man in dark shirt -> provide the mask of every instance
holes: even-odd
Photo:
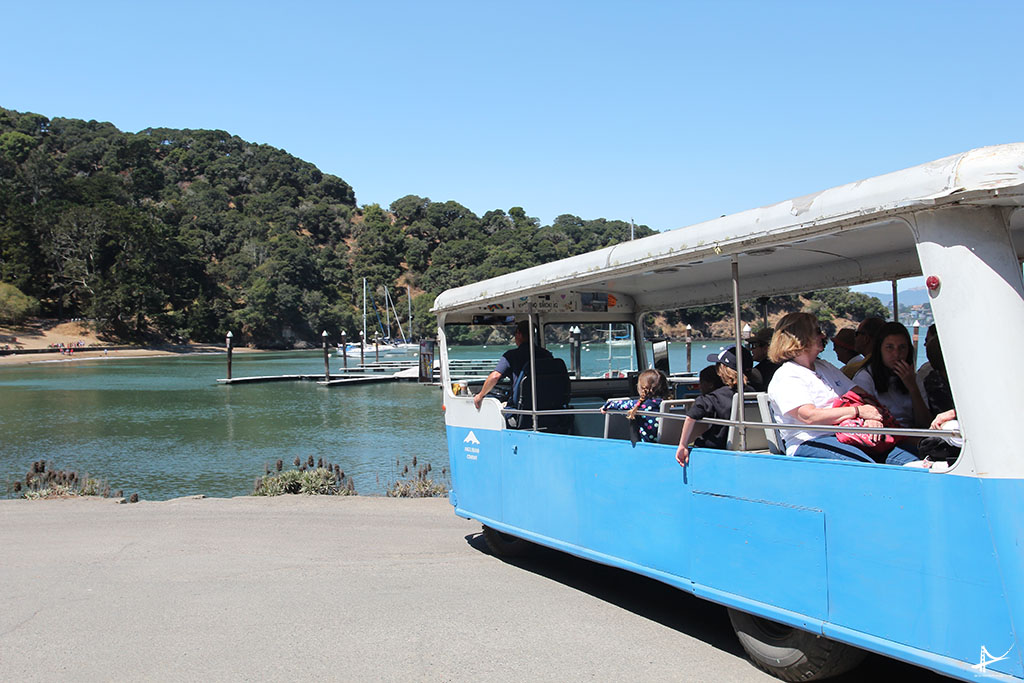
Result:
[[[517,382],[529,362],[529,322],[524,320],[517,323],[514,336],[516,347],[505,352],[499,360],[494,370],[486,378],[480,391],[473,398],[475,406],[479,410],[482,404],[483,399],[504,376],[512,377],[514,388],[513,403],[518,396],[518,387]],[[535,358],[551,358],[552,354],[535,342]]]

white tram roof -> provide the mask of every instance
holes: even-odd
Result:
[[[436,299],[433,310],[452,320],[498,308],[521,309],[508,303],[539,295],[572,292],[606,292],[631,296],[637,311],[664,310],[724,302],[732,299],[731,256],[739,255],[740,299],[790,293],[921,275],[914,235],[907,222],[914,212],[951,205],[1004,206],[1011,212],[1010,225],[1018,260],[1024,255],[1024,142],[976,149],[922,165],[624,243],[445,291]]]

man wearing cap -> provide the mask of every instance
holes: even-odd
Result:
[[[689,443],[695,433],[700,434],[694,442],[694,447],[722,449],[726,447],[729,425],[703,425],[696,421],[705,418],[731,419],[733,398],[737,391],[738,381],[736,347],[732,346],[716,354],[708,355],[708,360],[716,363],[716,370],[724,385],[707,394],[697,397],[688,411],[682,429],[676,458],[680,465],[686,465],[689,459]],[[742,349],[744,372],[748,377],[753,364],[753,359],[749,349]]]
[[[856,334],[854,328],[844,328],[837,331],[832,341],[833,345],[838,361],[844,365],[854,360],[858,359],[858,353],[855,346]]]
[[[482,404],[483,399],[503,377],[508,376],[513,379],[513,405],[517,402],[519,391],[518,382],[529,362],[529,322],[524,320],[517,323],[514,334],[516,348],[506,351],[499,360],[494,370],[486,378],[480,391],[473,397],[474,404],[478,411]],[[553,358],[552,354],[546,349],[535,343],[535,358]]]
[[[864,319],[859,325],[855,333],[855,350],[862,358],[849,361],[842,369],[842,373],[851,379],[870,362],[875,336],[886,321],[879,317],[873,316]]]
[[[781,364],[771,362],[767,354],[768,349],[773,333],[773,329],[769,327],[758,330],[748,341],[753,360],[757,365],[752,369],[756,372],[748,374],[751,381],[757,390],[766,390],[775,372]]]

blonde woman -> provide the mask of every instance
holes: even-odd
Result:
[[[808,313],[789,313],[778,323],[769,348],[769,359],[781,364],[767,390],[774,412],[781,423],[793,427],[781,430],[788,455],[807,457],[874,462],[865,452],[855,446],[841,443],[833,433],[802,430],[801,425],[837,425],[848,418],[863,418],[865,427],[878,428],[883,427],[881,414],[874,405],[831,407],[834,400],[852,389],[863,396],[868,394],[834,366],[818,358],[825,345],[825,337],[816,319]],[[918,462],[916,456],[896,445],[887,456],[886,463],[901,465]]]

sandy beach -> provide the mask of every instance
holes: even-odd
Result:
[[[33,319],[20,327],[0,326],[0,349],[6,346],[19,350],[36,350],[40,353],[8,354],[0,355],[0,366],[21,365],[43,362],[73,362],[84,359],[159,356],[169,356],[193,353],[224,353],[224,345],[198,344],[189,344],[150,346],[129,346],[100,338],[84,321],[60,321],[45,319]],[[62,344],[75,350],[70,354],[62,354],[55,348]],[[257,351],[253,349],[235,347],[234,352],[243,353]]]

